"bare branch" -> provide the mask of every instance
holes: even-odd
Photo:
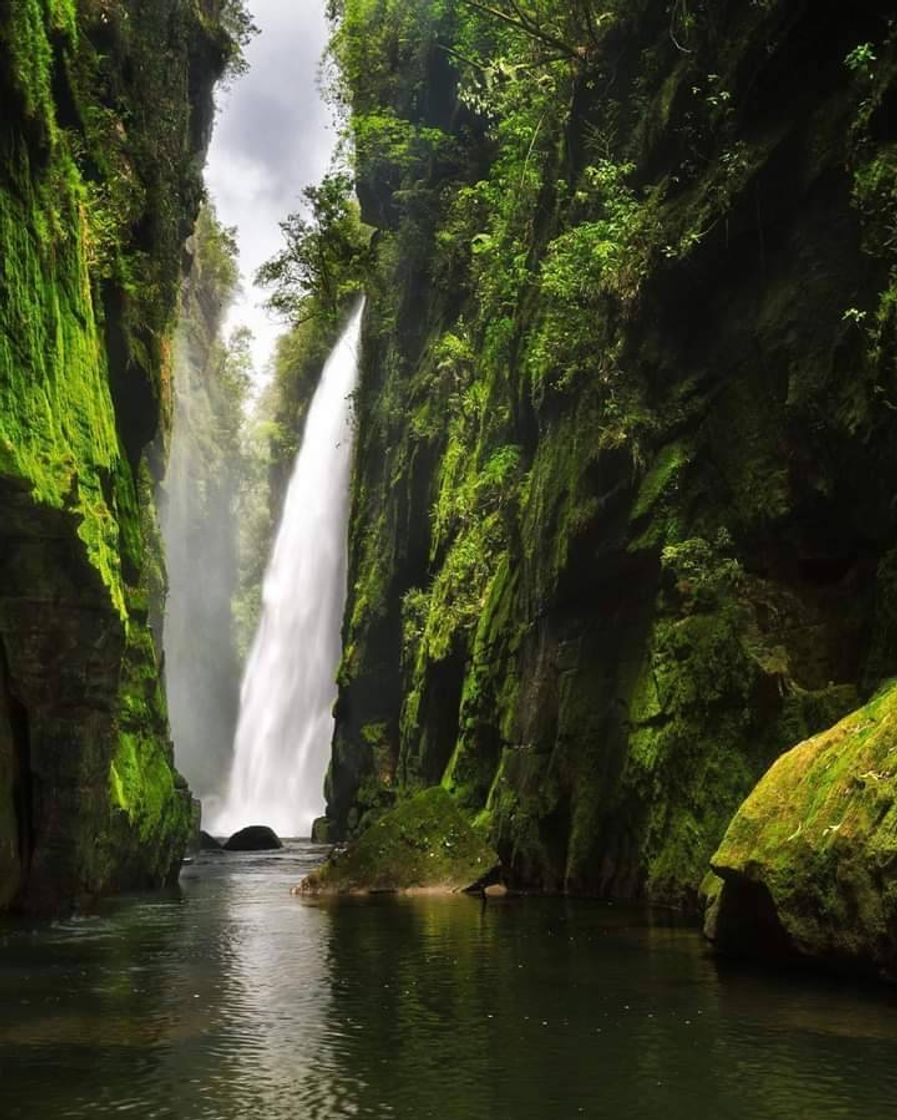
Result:
[[[581,52],[552,33],[528,21],[528,17],[515,17],[502,10],[476,0],[461,0],[462,3],[471,8],[496,19],[532,38],[551,46],[560,51],[564,57],[576,60],[581,60]],[[514,0],[510,0],[515,9],[519,12]]]

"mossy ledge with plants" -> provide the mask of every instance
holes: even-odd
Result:
[[[162,464],[170,402],[170,339],[185,241],[193,226],[202,193],[201,167],[213,117],[212,88],[229,67],[238,67],[248,21],[236,0],[9,0],[0,4],[0,395],[0,908],[57,909],[105,890],[161,884],[175,874],[193,821],[190,793],[174,769],[156,644],[148,620],[165,583],[153,503],[154,479]]]
[[[324,837],[359,839],[421,789],[441,785],[491,841],[511,887],[647,900],[699,911],[702,882],[731,819],[762,774],[787,749],[858,709],[897,668],[897,511],[896,507],[897,169],[895,28],[876,3],[830,8],[804,0],[674,3],[334,0],[332,53],[353,139],[363,221],[375,227],[368,273],[350,536],[350,578]]]

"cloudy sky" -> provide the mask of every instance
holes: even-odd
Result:
[[[246,51],[251,70],[218,97],[219,110],[206,170],[206,182],[223,224],[237,227],[244,294],[232,311],[228,328],[247,324],[255,335],[254,358],[257,376],[263,373],[283,325],[263,311],[264,292],[254,287],[251,280],[257,267],[281,247],[279,223],[290,211],[297,210],[302,187],[319,180],[327,170],[336,136],[330,110],[323,105],[318,87],[319,65],[326,40],[325,0],[247,0],[260,33]]]

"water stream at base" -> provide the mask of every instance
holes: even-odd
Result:
[[[346,585],[348,492],[352,437],[350,396],[356,384],[358,343],[363,306],[359,302],[326,364],[307,416],[305,431],[286,497],[281,522],[264,580],[262,614],[243,678],[231,776],[225,803],[219,812],[211,811],[208,827],[223,835],[250,824],[266,824],[283,836],[309,836],[313,819],[323,811],[323,784],[333,729],[332,715]]]
[[[621,1120],[886,1120],[897,1097],[897,1021],[894,992],[815,978],[758,973],[711,959],[698,931],[676,924],[671,915],[586,901],[534,898],[487,902],[464,896],[299,901],[286,890],[321,858],[322,849],[294,840],[276,853],[204,853],[184,871],[176,894],[109,900],[96,915],[52,924],[0,918],[0,1114],[6,1120],[101,1120],[124,1115],[157,1120]]]

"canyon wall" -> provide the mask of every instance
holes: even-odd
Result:
[[[695,905],[712,856],[740,802],[781,752],[857,708],[897,668],[895,364],[897,145],[894,31],[877,3],[834,8],[802,1],[519,5],[344,1],[333,36],[339,88],[350,112],[363,217],[378,230],[365,324],[351,527],[349,595],[325,825],[331,835],[354,837],[414,790],[441,784],[489,835],[514,886]]]
[[[160,884],[175,875],[192,822],[191,795],[173,765],[157,644],[148,620],[160,607],[164,576],[153,498],[155,478],[161,473],[171,401],[171,337],[185,242],[192,229],[202,193],[201,167],[213,117],[212,86],[237,56],[238,45],[227,29],[229,5],[212,0],[162,0],[149,4],[120,0],[5,0],[0,11],[0,452],[0,906],[52,909],[102,890]]]

